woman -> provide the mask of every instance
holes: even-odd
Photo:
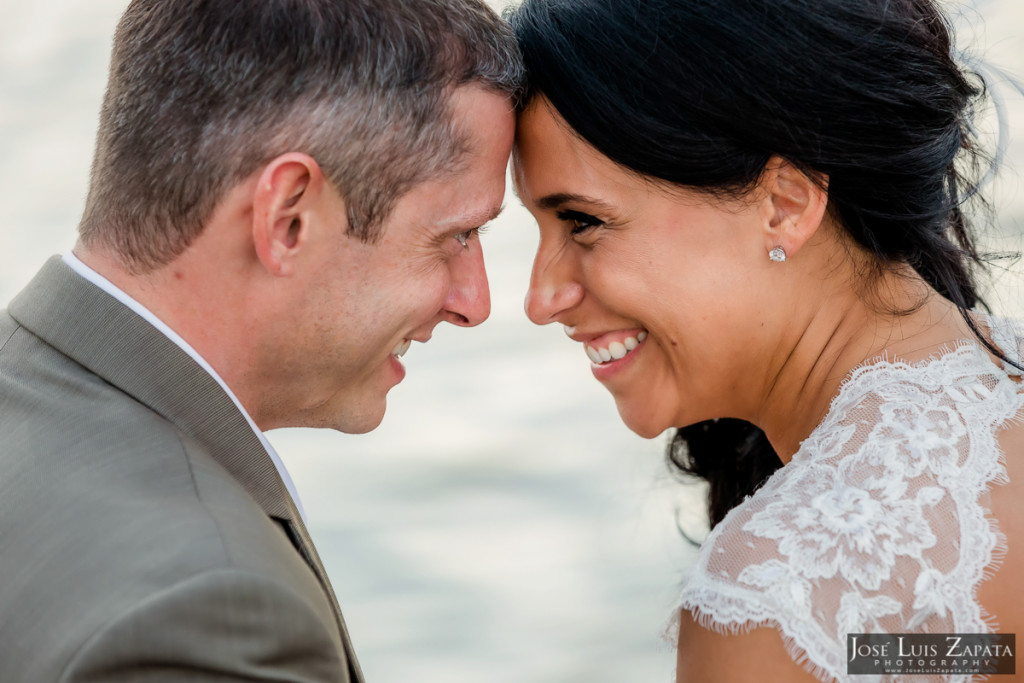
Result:
[[[847,680],[847,634],[1012,632],[1024,631],[1024,594],[1018,589],[1024,560],[1024,482],[1020,329],[969,311],[979,302],[973,271],[981,265],[962,205],[977,194],[973,178],[981,166],[970,121],[984,87],[953,61],[947,23],[931,0],[530,0],[510,14],[527,64],[531,86],[520,116],[514,167],[517,192],[540,226],[541,238],[525,307],[536,324],[558,322],[585,348],[595,377],[611,391],[625,424],[645,438],[676,426],[672,457],[681,467],[709,479],[712,530],[683,588],[677,676],[680,681]],[[967,680],[936,674],[912,680]]]

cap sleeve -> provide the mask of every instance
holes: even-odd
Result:
[[[681,592],[680,607],[690,611],[702,626],[726,634],[768,624],[778,628],[792,657],[823,680],[856,681],[846,675],[845,657],[847,633],[982,632],[991,631],[974,593],[1003,538],[979,501],[989,485],[1006,480],[995,435],[997,427],[1020,410],[1022,401],[1016,384],[997,370],[979,348],[965,346],[920,366],[877,362],[850,377],[824,419],[789,463],[780,469],[752,496],[731,511],[707,538]]]

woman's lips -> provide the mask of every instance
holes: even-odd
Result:
[[[584,342],[584,349],[591,361],[596,365],[601,365],[623,359],[637,349],[647,337],[647,330],[623,330],[605,334],[593,339]]]
[[[587,355],[593,364],[593,368],[595,372],[602,368],[609,370],[618,366],[618,362],[627,359],[638,349],[643,346],[648,336],[648,331],[642,328],[633,328],[621,329],[608,332],[591,333],[579,332],[577,328],[569,325],[563,325],[566,334],[575,341],[581,342]]]

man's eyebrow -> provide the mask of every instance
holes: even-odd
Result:
[[[482,211],[469,213],[459,217],[456,221],[461,225],[481,226],[498,217],[504,209],[504,204],[495,206]]]
[[[602,200],[584,195],[569,193],[554,193],[543,197],[536,202],[538,207],[545,210],[556,210],[567,204],[582,204],[591,206],[600,210],[611,211],[611,206]]]

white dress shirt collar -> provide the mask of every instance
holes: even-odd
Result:
[[[78,259],[72,252],[68,251],[62,258],[65,263],[81,276],[119,301],[147,321],[195,360],[224,390],[244,417],[271,458],[297,509],[305,522],[305,513],[293,482],[284,464],[274,449],[234,393],[220,376],[192,346],[144,306],[108,280]]]

